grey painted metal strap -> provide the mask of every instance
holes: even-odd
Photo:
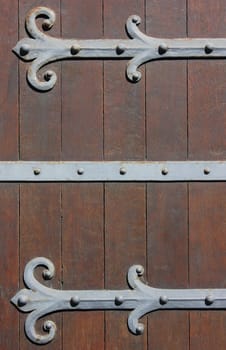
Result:
[[[99,182],[119,182],[127,182],[132,181],[136,182],[149,181],[165,182],[182,181],[226,181],[226,161],[170,161],[162,162],[140,161],[111,161],[69,162],[21,161],[15,161],[11,162],[0,162],[0,181],[3,182]]]
[[[138,67],[147,62],[152,60],[178,58],[213,58],[226,57],[226,38],[189,38],[169,39],[155,38],[144,34],[137,28],[141,21],[139,16],[133,15],[128,18],[126,26],[127,32],[131,39],[103,39],[91,40],[65,39],[55,38],[47,35],[39,29],[36,23],[36,18],[40,16],[44,17],[43,28],[49,30],[55,22],[56,16],[54,11],[46,7],[39,7],[30,11],[26,18],[26,29],[32,38],[25,38],[19,41],[13,51],[21,58],[26,61],[33,61],[28,70],[27,74],[28,80],[33,87],[39,90],[46,91],[53,88],[57,79],[56,73],[51,70],[45,72],[43,81],[40,80],[37,74],[40,68],[49,63],[57,60],[78,58],[87,59],[92,58],[101,59],[109,58],[116,59],[125,59],[132,58],[127,65],[127,78],[133,82],[140,81],[141,75]]]
[[[43,277],[50,280],[54,274],[54,266],[50,260],[42,257],[39,257],[32,260],[26,265],[24,273],[24,281],[28,289],[22,289],[12,298],[11,302],[21,311],[30,313],[26,319],[25,324],[25,331],[29,339],[35,343],[40,344],[45,344],[49,342],[54,338],[56,331],[56,324],[50,320],[44,321],[44,330],[46,334],[38,334],[35,328],[37,320],[49,314],[57,311],[103,310],[132,310],[128,318],[128,327],[131,332],[136,335],[142,334],[144,330],[144,325],[138,321],[141,317],[153,311],[159,310],[180,309],[184,310],[195,309],[205,310],[226,309],[226,289],[164,289],[154,288],[142,282],[140,278],[144,271],[142,266],[136,265],[130,267],[127,278],[130,289],[122,290],[77,290],[65,291],[49,288],[42,284],[35,278],[34,273],[35,268],[39,266],[44,266]]]

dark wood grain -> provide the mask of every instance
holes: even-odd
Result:
[[[226,227],[225,222],[226,207],[225,202],[225,183],[211,183],[207,184],[190,184],[190,198],[189,202],[190,212],[190,286],[203,288],[207,287],[225,288],[225,254],[226,240],[225,231]],[[189,62],[188,70],[189,84],[189,96],[188,100],[189,112],[189,155],[190,159],[216,160],[225,159],[226,153],[226,121],[225,117],[226,111],[225,103],[226,99],[225,84],[226,75],[225,62],[221,60],[200,62],[196,61]],[[197,1],[191,0],[189,4],[188,20],[188,30],[189,36],[203,36],[208,37],[221,36],[225,37],[226,33],[225,25],[226,19],[225,2],[220,0],[215,2],[209,1]],[[191,314],[191,334],[190,349],[209,350],[215,348],[224,350],[226,346],[225,328],[226,318],[225,313],[220,311],[205,313],[195,312]]]
[[[105,288],[126,288],[126,273],[130,266],[137,263],[146,264],[146,227],[145,223],[146,215],[146,193],[144,184],[112,184],[105,186],[105,245],[106,249],[105,266]],[[104,134],[104,152],[106,160],[144,159],[145,155],[145,78],[137,85],[129,83],[125,78],[126,61],[106,62],[104,64]],[[104,33],[106,38],[126,38],[125,23],[130,14],[138,14],[144,20],[144,1],[118,1],[106,0],[104,4]],[[127,321],[128,313],[106,312],[106,349],[147,349],[146,333],[141,337],[135,337],[127,330]],[[143,23],[140,28],[145,28]]]
[[[61,288],[61,187],[57,184],[39,184],[27,184],[21,185],[20,196],[20,269],[21,282],[24,268],[26,263],[31,259],[38,256],[43,256],[51,259],[56,267],[56,278],[48,284],[56,288]],[[56,72],[58,76],[58,82],[56,87],[51,91],[44,94],[33,90],[28,84],[26,80],[26,65],[20,62],[20,158],[24,160],[59,160],[61,152],[61,102],[60,65],[56,64],[52,67]],[[33,1],[31,5],[28,1],[19,1],[20,21],[20,35],[21,37],[26,35],[24,24],[25,15],[33,7],[43,5],[37,1]],[[51,31],[51,35],[60,35],[60,4],[59,0],[52,0],[47,5],[56,12],[57,18],[56,23]],[[45,347],[49,349],[59,349],[62,340],[61,335],[61,315],[55,315],[51,318],[56,322],[58,331],[55,340]],[[31,349],[38,347],[30,343],[25,337],[23,328],[25,315],[21,315],[21,332],[20,349]],[[38,326],[38,330],[41,331],[41,321]]]
[[[31,88],[27,82],[26,77],[26,70],[28,66],[24,62],[20,62],[20,146],[20,157],[24,160],[59,160],[61,153],[61,71],[59,63],[49,65],[44,71],[49,68],[55,71],[58,77],[58,81],[54,89],[48,92],[41,93]],[[29,1],[23,0],[19,0],[20,22],[20,37],[22,38],[27,36],[24,23],[25,17],[29,10],[41,5],[40,1],[32,1],[32,5]],[[55,36],[60,36],[60,0],[49,0],[47,6],[56,12],[57,19],[51,31],[50,35]],[[43,5],[46,6],[46,2],[43,1]]]
[[[104,250],[103,227],[103,184],[72,184],[62,186],[63,212],[63,264],[64,288],[75,289],[104,289]],[[76,61],[72,62],[64,62],[62,68],[62,100],[63,104],[62,123],[62,160],[103,160],[103,92],[102,61]],[[87,350],[104,349],[104,312],[83,312],[64,315],[63,338],[63,350],[70,350],[75,348]],[[73,1],[69,0],[62,0],[62,35],[66,37],[89,38],[100,38],[102,34],[102,0],[87,2],[80,0]]]
[[[10,300],[18,289],[19,281],[19,260],[18,256],[19,238],[19,186],[15,184],[0,184],[0,199],[1,203],[0,210],[0,273],[1,277],[0,288],[0,302],[1,306],[0,323],[0,349],[8,350],[19,349],[19,315],[16,309],[10,304]],[[18,2],[14,0],[10,1],[1,1],[0,26],[1,33],[0,40],[0,63],[1,67],[0,72],[1,89],[0,96],[0,160],[18,160],[18,59],[12,54],[11,50],[18,40],[17,27],[18,29]]]
[[[177,183],[171,184],[148,184],[147,207],[147,246],[148,268],[148,280],[151,285],[168,288],[180,288],[188,286],[188,248],[187,185]],[[147,142],[147,159],[152,160],[186,160],[187,156],[187,67],[185,61],[161,61],[148,64],[146,68],[146,84]],[[148,344],[150,348],[161,350],[178,349],[189,349],[189,316],[187,312],[171,312],[152,313],[148,318],[149,330]],[[175,1],[149,1],[146,6],[147,34],[159,37],[175,37],[186,36],[186,1],[173,0]]]
[[[6,349],[8,350],[19,349],[19,315],[16,309],[10,304],[10,300],[15,294],[19,286],[18,280],[19,270],[18,248],[19,236],[19,196],[18,185],[0,184],[0,200],[2,204],[0,207],[0,223],[1,227],[0,234],[0,271],[1,275],[0,292],[1,311],[0,316],[0,349]]]

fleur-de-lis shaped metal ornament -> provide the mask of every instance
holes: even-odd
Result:
[[[43,30],[50,30],[56,19],[55,12],[47,7],[37,7],[29,12],[26,18],[26,28],[31,38],[25,38],[19,41],[13,50],[17,55],[25,61],[33,61],[27,71],[27,77],[30,84],[39,91],[46,91],[52,89],[56,83],[57,77],[54,71],[48,69],[44,74],[44,78],[42,81],[38,76],[38,72],[42,67],[51,62],[58,60],[79,58],[86,59],[103,59],[107,58],[118,59],[125,59],[132,58],[127,65],[127,78],[133,82],[138,82],[141,78],[141,73],[137,68],[148,61],[162,59],[185,58],[213,58],[226,57],[226,39],[222,38],[208,39],[203,38],[161,39],[148,36],[141,32],[138,27],[141,21],[139,16],[133,15],[128,18],[126,25],[127,33],[131,39],[99,39],[93,40],[63,39],[51,37],[39,29],[36,22],[37,17],[44,17],[43,26]]]
[[[45,316],[54,312],[72,310],[76,311],[80,310],[132,310],[128,318],[128,327],[131,332],[136,335],[142,334],[144,330],[143,324],[139,322],[140,318],[149,313],[158,310],[181,309],[185,310],[190,309],[201,309],[205,310],[222,309],[226,309],[226,289],[164,289],[154,288],[146,284],[141,280],[144,270],[142,266],[136,265],[130,267],[127,278],[130,289],[122,290],[72,290],[68,291],[58,290],[47,287],[39,282],[34,275],[35,268],[39,266],[44,266],[43,276],[45,280],[53,277],[55,269],[53,263],[48,259],[43,257],[33,258],[26,266],[24,273],[24,281],[28,289],[22,289],[12,298],[11,302],[21,311],[30,313],[27,317],[25,323],[25,330],[26,334],[31,341],[38,344],[46,344],[54,339],[56,332],[56,324],[50,320],[45,320],[43,328],[46,334],[38,334],[35,328],[37,320]]]

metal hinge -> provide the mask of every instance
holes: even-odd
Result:
[[[141,281],[144,270],[142,266],[136,265],[130,267],[127,278],[130,289],[122,290],[77,290],[65,291],[49,288],[40,283],[34,276],[35,267],[42,266],[46,268],[43,272],[43,279],[51,279],[54,275],[55,269],[53,264],[50,260],[43,257],[39,257],[32,260],[26,265],[24,273],[24,281],[28,289],[22,289],[13,297],[11,301],[20,311],[27,312],[31,312],[26,319],[25,324],[25,330],[26,334],[31,341],[38,344],[46,344],[54,339],[56,331],[56,324],[50,320],[46,320],[43,327],[46,334],[38,334],[35,328],[36,321],[41,318],[49,314],[59,311],[104,310],[132,310],[128,318],[128,327],[131,332],[136,335],[142,334],[144,330],[143,324],[139,322],[140,318],[153,311],[160,310],[180,309],[185,310],[196,309],[207,310],[226,309],[226,289],[164,289],[154,288]]]
[[[6,162],[2,161],[0,164],[0,182],[91,182],[107,182],[111,181],[118,182],[127,182],[131,181],[138,182],[142,182],[146,181],[153,182],[196,181],[226,181],[226,161],[167,161],[163,162],[141,161],[79,161],[56,162],[40,161],[16,161]]]
[[[156,38],[148,36],[141,32],[138,27],[141,21],[139,16],[133,15],[128,18],[126,26],[127,32],[131,39],[104,39],[92,40],[66,39],[54,38],[47,35],[39,29],[36,23],[36,18],[40,16],[45,17],[43,24],[44,29],[49,30],[55,22],[56,16],[54,11],[46,7],[39,7],[30,11],[26,18],[26,29],[32,38],[25,38],[19,41],[13,50],[19,57],[26,61],[33,61],[28,70],[27,75],[28,80],[32,86],[38,90],[45,91],[52,89],[56,82],[57,78],[56,73],[51,70],[45,72],[43,81],[40,80],[37,74],[40,68],[49,63],[58,60],[77,58],[88,59],[103,59],[107,58],[120,59],[132,58],[127,65],[127,76],[130,81],[135,82],[139,81],[142,73],[138,71],[138,67],[149,61],[165,58],[169,59],[174,58],[215,58],[226,57],[226,38],[191,38],[169,39]]]

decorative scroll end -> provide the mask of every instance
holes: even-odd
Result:
[[[142,277],[144,273],[144,269],[142,265],[134,265],[130,267],[128,272],[127,279],[129,285],[132,289],[136,289],[138,286],[139,281],[141,284],[140,277]]]

